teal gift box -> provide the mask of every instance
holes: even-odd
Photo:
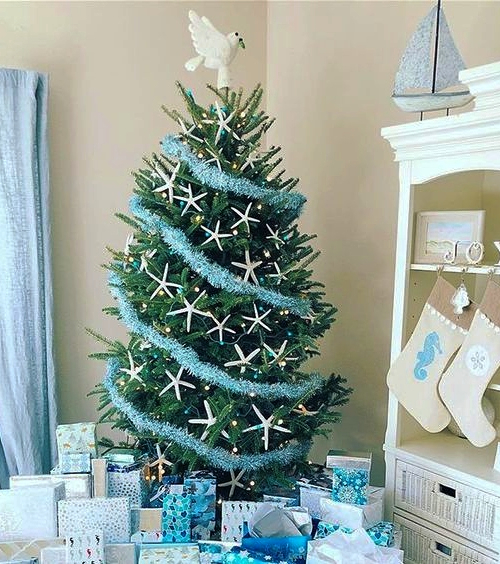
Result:
[[[242,548],[234,548],[233,551],[223,554],[222,564],[283,564],[276,560],[274,560],[268,556],[264,554],[259,553],[251,552]]]
[[[223,562],[224,554],[229,553],[233,548],[241,546],[239,544],[231,542],[215,541],[202,541],[198,541],[198,545],[200,553],[200,564],[220,564]]]
[[[162,538],[164,543],[186,543],[191,541],[191,495],[183,485],[172,485],[168,493],[164,497],[163,501],[162,520]]]
[[[372,540],[377,546],[390,547],[394,544],[394,539],[395,525],[391,522],[383,521],[366,530],[367,533]],[[315,539],[321,539],[339,530],[345,533],[349,534],[353,532],[353,529],[321,521],[318,525]]]
[[[192,472],[186,475],[184,479],[184,485],[191,494],[191,538],[194,540],[209,540],[212,532],[215,528],[216,518],[216,477],[209,472],[202,470]]]
[[[331,498],[335,501],[348,504],[365,505],[368,501],[368,489],[370,477],[371,461],[372,453],[363,453],[335,450],[331,450],[327,456],[327,467],[332,469],[332,474],[333,480]]]

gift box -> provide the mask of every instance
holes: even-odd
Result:
[[[362,453],[332,450],[327,454],[327,467],[332,469],[332,499],[339,502],[360,505],[365,505],[368,501],[368,491],[371,463],[371,453]]]
[[[299,506],[299,501],[297,497],[293,497],[289,496],[274,494],[263,494],[263,502],[270,502],[283,504],[284,507],[292,507]]]
[[[55,538],[51,539],[40,539],[5,542],[0,543],[0,562],[4,562],[10,560],[28,560],[33,558],[40,559],[44,549],[53,548],[62,548],[64,551],[64,540],[61,538]]]
[[[162,531],[160,528],[159,530],[149,531],[137,531],[131,535],[130,541],[137,544],[143,544],[152,543],[150,544],[158,543],[162,543]]]
[[[31,486],[21,487],[11,490],[0,490],[0,541],[31,539],[52,539],[57,537],[57,503],[65,497],[65,485],[59,482],[40,486]]]
[[[181,485],[170,486],[170,493],[164,495],[162,517],[162,535],[164,543],[183,543],[190,542],[191,538],[191,496],[186,487]]]
[[[144,481],[141,470],[123,471],[124,472],[112,471],[109,470],[109,465],[108,463],[107,482],[107,497],[129,497],[130,501],[131,507],[141,507],[145,496],[145,488]]]
[[[182,562],[182,564],[199,564],[199,549],[197,544],[191,543],[187,543],[181,544],[176,543],[172,544],[164,544],[160,546],[154,546],[142,545],[140,549],[139,564],[178,564]]]
[[[91,473],[91,458],[90,453],[69,453],[62,453],[59,459],[59,465],[58,467],[61,474],[72,474]]]
[[[324,498],[320,500],[321,512],[320,518],[324,521],[353,529],[363,528],[367,530],[383,520],[383,502],[384,488],[377,488],[371,487],[369,490],[368,503],[364,505],[356,505],[343,503],[334,501],[328,498]]]
[[[230,552],[224,553],[222,559],[223,564],[283,564],[283,561],[279,562],[264,554],[253,552],[249,552],[248,550],[241,548],[235,548]]]
[[[239,544],[219,541],[198,541],[198,545],[200,553],[200,564],[221,564],[223,561],[223,555],[240,545]]]
[[[151,480],[148,485],[147,502],[148,507],[153,508],[163,508],[163,501],[165,494],[167,494],[171,485],[178,485],[182,484],[182,477],[179,475],[167,475],[162,478],[161,483],[155,480]]]
[[[65,486],[65,499],[82,498],[89,498],[92,494],[92,481],[89,474],[50,474],[46,475],[35,475],[31,476],[27,475],[10,477],[10,488],[13,489],[20,487],[31,486],[38,486],[63,482]]]
[[[90,499],[77,499],[61,501],[58,508],[59,524],[59,536],[66,536],[76,531],[97,530],[103,530],[105,543],[125,543],[130,541],[130,507],[128,498],[92,498]]]
[[[244,523],[248,523],[252,517],[263,504],[263,502],[233,501],[223,501],[222,506],[221,540],[225,542],[230,542],[241,543],[244,532]],[[283,507],[283,504],[277,503],[266,503],[266,505],[271,505],[277,507]]]
[[[119,448],[115,447],[110,449],[103,453],[103,457],[111,464],[119,466],[129,467],[137,463],[142,456],[142,452],[136,449],[124,448]]]
[[[40,553],[40,564],[66,564],[66,546],[59,546],[57,547],[47,547],[42,549]]]
[[[327,491],[317,488],[300,487],[300,506],[308,509],[309,513],[313,518],[317,519],[321,519],[321,515],[322,515],[320,502],[322,498],[330,498],[331,494],[331,491]]]
[[[131,529],[133,533],[140,531],[161,531],[162,525],[162,509],[152,508],[131,508]]]
[[[104,546],[103,531],[97,530],[89,530],[77,534],[73,534],[66,537],[66,564],[95,564],[104,562]]]
[[[131,543],[122,543],[118,544],[108,544],[104,546],[105,560],[106,564],[135,564],[136,560],[136,549],[135,544]]]
[[[64,453],[90,453],[92,457],[97,457],[96,440],[96,427],[95,423],[88,422],[86,423],[80,423],[65,425],[59,425],[56,429],[56,435],[59,461]]]
[[[330,523],[322,521],[321,520],[318,524],[315,536],[314,537],[315,540],[324,538],[329,535],[339,530],[347,534],[353,533],[353,529]]]
[[[107,460],[103,458],[92,459],[92,473],[93,493],[93,497],[107,497]]]
[[[308,549],[307,564],[337,564],[340,562],[344,563],[369,564],[375,563],[386,564],[399,564],[403,562],[403,553],[399,549],[382,547],[375,545],[367,533],[362,529],[358,529],[349,534],[343,532],[338,530],[324,538],[309,542]]]
[[[194,540],[209,540],[211,533],[215,530],[216,508],[216,477],[209,472],[203,471],[195,471],[186,475],[184,481],[184,485],[191,494],[191,538]]]
[[[307,545],[311,538],[310,536],[296,536],[294,537],[281,537],[263,538],[243,537],[241,545],[243,549],[252,552],[261,554],[273,560],[280,562],[284,562],[296,564],[305,564],[307,555]]]
[[[366,530],[368,535],[377,546],[391,547],[394,546],[394,541],[395,525],[391,522],[383,521]],[[353,529],[347,527],[343,527],[322,521],[318,525],[315,537],[315,540],[323,538],[339,530],[347,534],[353,533]]]

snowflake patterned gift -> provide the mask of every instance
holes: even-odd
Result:
[[[174,485],[170,487],[170,492],[166,494],[163,501],[162,522],[162,535],[164,543],[183,543],[190,542],[191,538],[191,495],[185,487],[181,485]]]
[[[334,501],[358,505],[363,505],[367,503],[367,490],[369,482],[371,463],[371,453],[363,453],[333,450],[327,454],[327,467],[332,468],[333,478],[333,485],[331,497]]]
[[[384,488],[378,488],[370,487],[368,490],[368,503],[361,505],[356,505],[349,503],[336,502],[330,498],[324,498],[320,500],[321,512],[321,520],[353,529],[363,528],[368,529],[383,520],[383,500]]]

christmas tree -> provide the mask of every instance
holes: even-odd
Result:
[[[301,365],[318,353],[317,341],[331,325],[336,309],[324,300],[323,285],[312,280],[311,263],[318,255],[309,244],[313,236],[300,233],[296,223],[306,199],[294,190],[298,179],[285,179],[278,147],[265,148],[264,136],[274,121],[259,109],[263,92],[258,85],[246,100],[242,92],[208,86],[217,100],[208,108],[199,105],[191,92],[178,84],[189,115],[164,109],[180,128],[179,134],[166,136],[161,145],[163,152],[144,159],[144,167],[133,173],[136,185],[130,203],[131,216],[116,214],[132,228],[123,251],[111,251],[109,286],[117,305],[106,310],[126,324],[131,336],[127,345],[106,340],[108,352],[93,355],[107,360],[107,374],[98,389],[104,420],[132,436],[136,448],[159,459],[162,467],[173,473],[196,469],[211,469],[233,497],[248,497],[271,486],[286,484],[290,476],[304,468],[314,435],[326,434],[339,418],[337,407],[347,402],[350,392],[341,376],[324,377],[301,371]]]

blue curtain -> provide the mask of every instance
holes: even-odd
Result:
[[[50,258],[48,147],[47,140],[47,76],[33,71],[0,69],[0,486],[7,487],[9,475],[49,472],[55,458],[55,439],[56,407],[54,370],[52,348],[52,292]]]

